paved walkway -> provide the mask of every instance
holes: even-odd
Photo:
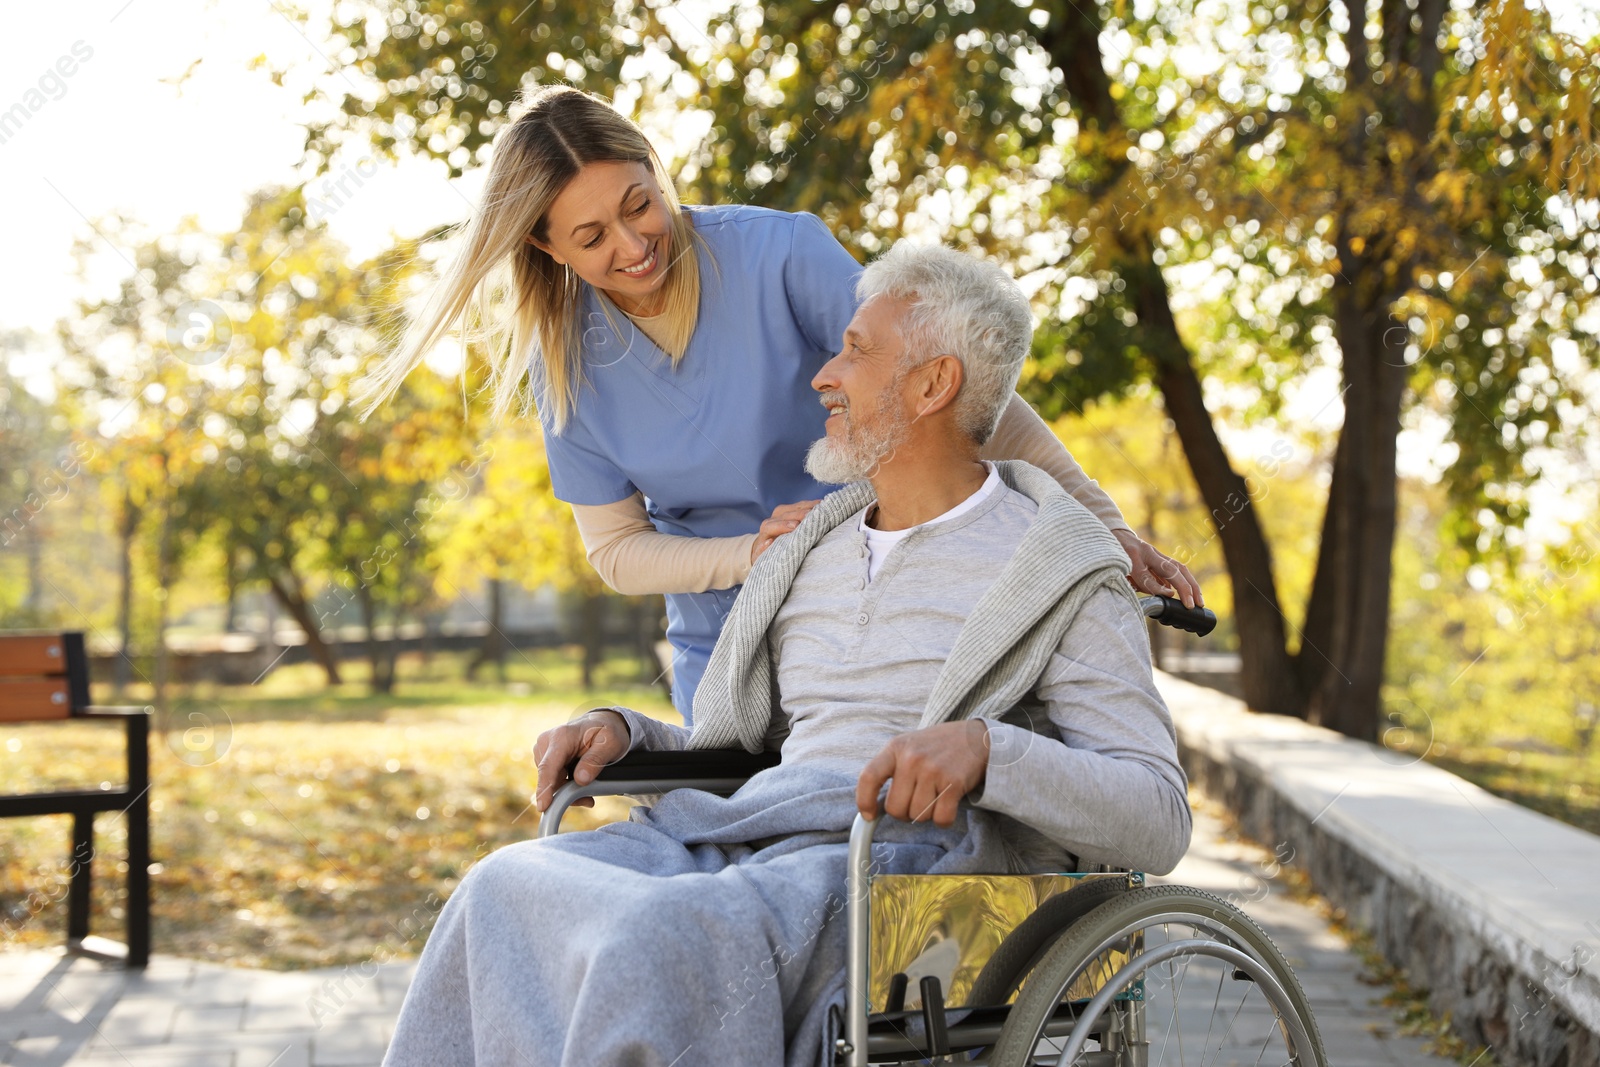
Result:
[[[158,955],[142,975],[131,975],[84,958],[67,958],[59,953],[29,952],[0,954],[0,1062],[17,1067],[58,1067],[62,1065],[148,1067],[375,1067],[380,1061],[414,967],[414,961],[372,967],[289,972],[247,970]]]
[[[46,952],[0,953],[0,1062],[17,1067],[91,1067],[367,1067],[379,1064],[414,965],[410,962],[306,972],[263,972],[159,956],[142,975],[128,975],[90,960]],[[1311,1000],[1335,1067],[1443,1067],[1448,1062],[1423,1053],[1420,1040],[1396,1037],[1388,1014],[1374,1003],[1379,991],[1360,982],[1358,963],[1316,912],[1291,900],[1260,876],[1269,857],[1258,848],[1227,840],[1221,822],[1199,812],[1193,846],[1182,866],[1167,879],[1238,897],[1290,958]]]
[[[1335,934],[1317,911],[1288,897],[1282,885],[1271,881],[1272,857],[1265,849],[1230,838],[1223,824],[1203,808],[1195,813],[1194,835],[1188,855],[1171,875],[1151,881],[1190,885],[1232,900],[1263,927],[1291,964],[1309,999],[1332,1067],[1445,1067],[1454,1062],[1426,1053],[1423,1039],[1401,1037],[1388,1011],[1379,1002],[1384,990],[1361,981],[1362,966],[1341,937]]]

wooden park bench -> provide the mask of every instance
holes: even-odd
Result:
[[[0,724],[75,719],[122,721],[126,734],[126,780],[122,789],[83,789],[19,794],[9,793],[14,783],[0,784],[0,818],[62,814],[73,816],[67,932],[69,950],[123,958],[129,968],[143,968],[148,962],[150,946],[148,747],[150,708],[90,706],[88,663],[83,634],[0,634]],[[127,859],[126,947],[89,936],[95,816],[100,811],[122,812],[127,818]]]

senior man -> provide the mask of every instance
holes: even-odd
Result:
[[[830,1006],[842,1004],[847,831],[856,812],[888,811],[873,856],[882,873],[1056,871],[1099,862],[1165,873],[1186,850],[1191,823],[1169,715],[1153,685],[1144,621],[1125,579],[1129,561],[1105,527],[1046,475],[1024,464],[979,460],[1031,346],[1031,311],[1017,286],[999,268],[948,249],[901,244],[865,270],[843,348],[813,379],[831,416],[806,465],[820,481],[851,484],[827,497],[792,531],[767,542],[729,616],[696,697],[694,733],[623,709],[598,709],[539,738],[539,809],[569,777],[581,783],[630,749],[779,749],[783,760],[728,798],[678,789],[619,824],[503,848],[472,869],[441,914],[402,1010],[388,1064],[818,1064],[831,1056]]]

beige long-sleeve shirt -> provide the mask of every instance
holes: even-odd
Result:
[[[659,533],[650,522],[641,493],[607,505],[573,505],[573,512],[588,560],[608,586],[622,594],[693,593],[741,585],[750,569],[755,533],[729,537],[701,538]],[[1014,393],[992,438],[982,449],[982,459],[1021,459],[1045,471],[1112,530],[1130,529],[1113,500],[1084,471],[1027,402]]]

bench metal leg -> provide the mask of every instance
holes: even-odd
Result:
[[[68,901],[68,940],[79,940],[88,936],[91,905],[94,812],[80,812],[73,815],[72,847]]]
[[[133,798],[126,810],[128,853],[126,932],[127,938],[127,968],[144,968],[148,963],[150,951],[150,882],[148,716],[138,716],[127,719],[128,789]]]

